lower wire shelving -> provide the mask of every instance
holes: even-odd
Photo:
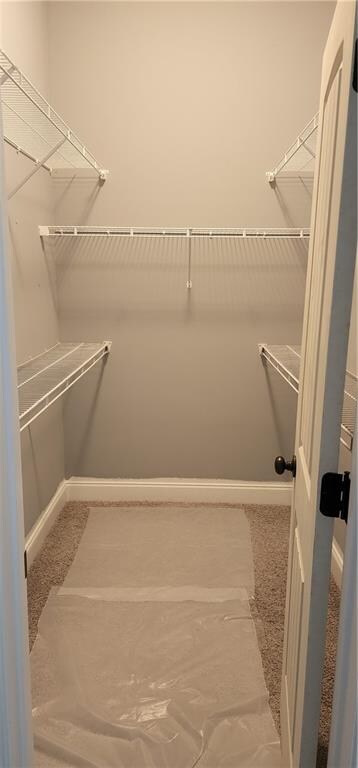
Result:
[[[18,367],[18,393],[20,432],[27,427],[51,405],[66,392],[95,365],[110,352],[111,341],[92,343],[58,343],[47,351],[30,359]]]
[[[270,364],[292,388],[297,394],[299,390],[299,376],[301,353],[301,346],[279,345],[272,345],[260,344],[259,349],[262,358]],[[341,442],[348,450],[352,450],[356,419],[358,392],[358,377],[349,371],[346,371],[345,387],[342,414],[341,433],[340,438]]]

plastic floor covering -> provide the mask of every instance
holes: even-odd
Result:
[[[113,768],[276,768],[280,767],[280,748],[269,705],[255,629],[249,606],[254,587],[253,566],[249,526],[244,512],[225,508],[156,509],[111,507],[92,509],[74,561],[61,588],[52,590],[39,622],[39,632],[31,654],[35,759],[36,768],[76,767]]]

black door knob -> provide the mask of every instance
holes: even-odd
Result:
[[[277,456],[274,463],[276,474],[280,475],[284,473],[284,471],[290,471],[294,478],[296,475],[296,456],[293,456],[291,461],[287,462],[286,461],[283,456]]]

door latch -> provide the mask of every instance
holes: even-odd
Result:
[[[322,476],[320,503],[320,510],[323,515],[329,517],[343,519],[347,524],[348,515],[350,486],[350,473],[345,471],[343,475],[338,473],[328,472]]]

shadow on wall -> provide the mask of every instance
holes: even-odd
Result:
[[[45,507],[64,476],[64,441],[62,421],[62,401],[55,403],[26,429],[21,434],[22,476],[23,486],[25,533],[27,534],[34,524],[39,514]]]
[[[290,227],[298,227],[302,226],[302,221],[310,222],[311,217],[313,186],[313,178],[298,177],[296,173],[296,176],[278,177],[272,185],[272,189],[282,213],[286,225]]]
[[[87,401],[87,409],[84,409],[84,417],[81,430],[79,431],[78,438],[75,445],[75,452],[73,460],[75,469],[75,475],[82,475],[82,468],[83,458],[86,454],[86,445],[91,442],[92,433],[95,428],[95,417],[99,395],[106,366],[108,362],[108,356],[105,356],[91,374],[91,380],[88,385],[82,388],[83,395]],[[66,397],[64,403],[64,410],[66,414]],[[70,476],[66,474],[66,477]]]
[[[88,237],[80,236],[52,237],[45,243],[46,258],[51,270],[55,264],[55,280],[57,303],[63,312],[65,301],[77,311],[95,306],[97,311],[107,314],[110,310],[142,312],[186,311],[188,294],[187,288],[188,246],[185,238],[108,237],[104,235]],[[196,238],[192,243],[191,255],[193,288],[191,295],[191,308],[196,307],[209,319],[212,314],[231,312],[238,320],[242,316],[249,320],[267,313],[284,316],[302,308],[302,293],[304,289],[308,241],[287,239],[245,240]]]
[[[93,178],[81,177],[81,170],[78,175],[71,176],[67,179],[62,177],[53,177],[52,181],[53,185],[52,191],[53,195],[55,210],[59,209],[68,197],[76,202],[76,209],[75,224],[79,226],[87,224],[100,192],[103,186],[97,175]]]

